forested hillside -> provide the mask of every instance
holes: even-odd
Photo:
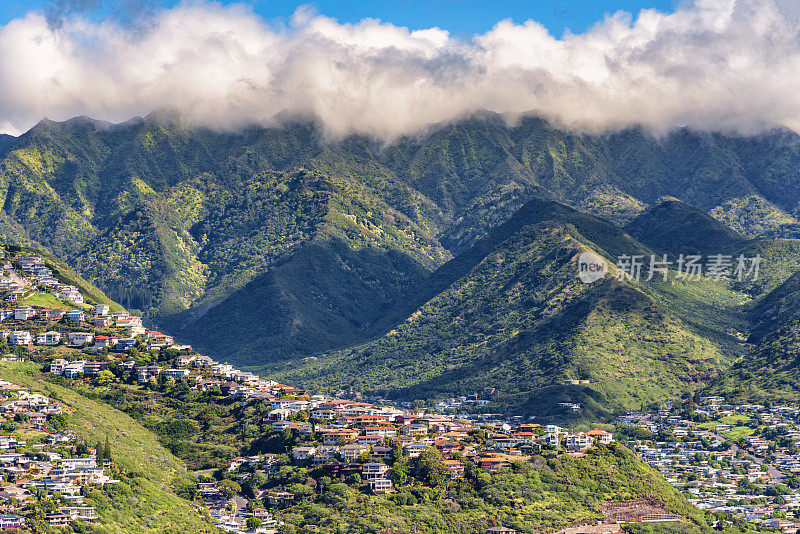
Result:
[[[676,381],[694,389],[748,351],[742,339],[791,319],[796,310],[784,284],[799,269],[793,237],[798,231],[800,136],[786,130],[750,137],[679,131],[658,139],[637,128],[597,135],[565,131],[532,116],[510,124],[502,116],[484,113],[432,128],[426,135],[383,142],[362,137],[328,139],[313,123],[299,122],[227,132],[196,128],[176,115],[161,113],[115,125],[80,118],[60,123],[45,120],[18,138],[5,138],[0,147],[0,237],[12,242],[37,245],[62,256],[122,306],[142,312],[155,325],[217,358],[301,379],[342,357],[335,384],[425,396],[463,392],[493,383],[508,385],[506,401],[518,406],[545,377],[594,379],[600,385],[581,391],[601,404],[609,393],[632,404],[661,397]],[[606,281],[588,289],[576,284],[567,258],[585,247],[610,259],[632,247],[650,253],[761,253],[765,258],[762,280],[748,284],[634,284]],[[553,218],[543,204],[527,204],[534,198],[552,200],[584,211],[583,222]],[[620,355],[633,360],[610,372],[599,364]],[[670,380],[626,382],[631,373],[663,377],[668,368]],[[363,376],[346,371],[367,362],[371,373]],[[425,369],[404,365],[412,359]]]

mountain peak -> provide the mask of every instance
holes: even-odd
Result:
[[[624,229],[632,236],[657,252],[674,255],[685,254],[706,254],[729,253],[740,249],[747,244],[748,239],[712,217],[700,209],[672,197],[661,197],[656,203],[635,218]]]

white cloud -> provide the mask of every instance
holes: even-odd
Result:
[[[77,15],[66,17],[58,31],[50,28],[44,15],[33,12],[0,28],[0,123],[6,131],[23,131],[44,116],[59,120],[82,114],[116,122],[157,109],[178,109],[199,123],[216,127],[237,127],[253,121],[265,121],[282,111],[318,117],[332,136],[356,132],[388,137],[417,132],[429,125],[482,109],[514,113],[534,112],[574,128],[601,129],[640,124],[661,132],[679,126],[752,132],[779,125],[800,126],[800,7],[795,0],[694,0],[667,15],[650,9],[635,16],[620,12],[598,23],[586,33],[555,38],[537,22],[500,21],[491,31],[464,42],[437,28],[415,31],[370,19],[345,25],[302,6],[286,28],[271,27],[244,6],[224,7],[214,2],[193,2],[149,14],[146,23],[126,27],[112,21],[92,22]]]

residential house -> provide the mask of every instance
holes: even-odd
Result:
[[[180,367],[189,365],[195,358],[195,356],[185,355],[180,355],[176,357],[175,361],[175,365]]]
[[[371,446],[369,447],[376,445],[384,439],[379,436],[367,436],[363,435],[357,437],[357,440],[360,445]]]
[[[420,442],[416,442],[412,443],[404,444],[403,448],[404,454],[412,458],[417,457],[429,446],[425,444]]]
[[[291,493],[285,492],[278,492],[269,494],[268,499],[270,506],[277,508],[281,508],[292,505],[294,503],[295,495]]]
[[[204,367],[214,365],[216,362],[211,358],[207,356],[201,356],[196,357],[193,362],[194,367]]]
[[[316,447],[310,446],[297,446],[292,449],[292,454],[294,461],[299,462],[306,462],[310,460],[314,455],[316,451]]]
[[[353,461],[363,454],[369,451],[369,447],[359,444],[352,444],[340,447],[340,454],[342,458],[346,461]]]
[[[101,316],[105,316],[109,314],[110,310],[110,306],[107,304],[97,304],[94,308],[94,313],[97,315]]]
[[[366,463],[361,465],[361,474],[363,480],[371,480],[377,478],[384,478],[389,469],[388,465],[380,463]]]
[[[588,432],[587,435],[594,439],[598,440],[602,444],[610,444],[613,440],[613,434],[609,432],[595,429]]]
[[[135,316],[120,316],[116,313],[111,316],[114,318],[116,326],[122,328],[126,328],[136,326],[142,326],[142,321],[141,317]]]
[[[26,293],[23,289],[9,289],[6,294],[7,299],[14,301],[19,300],[25,297]]]
[[[73,309],[66,313],[66,318],[69,322],[78,323],[85,321],[85,311],[77,309]]]
[[[82,374],[84,370],[84,366],[86,362],[83,360],[77,360],[69,363],[63,370],[62,375],[66,378],[76,378]]]
[[[507,456],[494,456],[490,457],[481,458],[478,463],[480,467],[487,470],[494,471],[500,468],[508,467],[512,464]]]
[[[125,327],[126,334],[129,336],[136,336],[140,335],[145,334],[146,330],[145,328],[139,325],[131,325]]]
[[[365,433],[367,436],[388,437],[392,437],[397,435],[397,430],[393,427],[378,426],[378,427],[365,427]]]
[[[37,313],[35,309],[29,306],[20,306],[14,310],[14,320],[26,320],[35,318]]]
[[[123,352],[135,347],[137,341],[133,338],[123,338],[119,339],[114,347],[114,351]]]
[[[68,514],[72,520],[91,521],[97,521],[99,518],[96,513],[95,507],[91,506],[80,506],[76,507],[61,507],[59,512]]]
[[[171,336],[161,333],[157,331],[147,331],[146,333],[149,345],[155,348],[168,346],[174,344],[174,340]]]
[[[162,367],[158,366],[142,366],[136,368],[137,382],[141,383],[145,383],[149,382],[151,378],[157,378],[162,371]]]
[[[59,358],[51,361],[50,366],[50,373],[57,375],[61,375],[68,362],[64,359]]]
[[[560,434],[552,432],[548,432],[541,436],[541,441],[547,445],[558,448],[560,444]]]
[[[358,431],[351,429],[326,429],[321,431],[323,444],[333,445],[355,440],[358,435]]]
[[[566,441],[566,446],[570,449],[574,450],[583,451],[589,449],[593,444],[593,438],[587,434],[583,433],[577,434],[571,434],[567,436]]]
[[[393,489],[393,485],[391,480],[387,478],[376,478],[368,481],[369,486],[372,493],[377,494],[385,494],[391,492]]]
[[[69,514],[63,513],[57,512],[59,513],[46,513],[45,518],[51,526],[62,527],[69,525],[72,520]]]
[[[60,320],[67,313],[62,309],[57,308],[53,309],[41,309],[40,314],[44,319],[51,320]]]
[[[320,464],[335,459],[339,452],[339,447],[334,445],[324,445],[317,447],[313,457],[314,464]]]
[[[411,436],[426,436],[428,433],[428,429],[427,425],[423,424],[409,424],[402,427],[401,431],[404,435]]]
[[[379,458],[385,460],[391,460],[393,453],[393,449],[389,447],[373,446],[371,449],[371,455],[376,458]]]
[[[499,526],[494,526],[496,527],[491,527],[487,529],[486,534],[520,534],[515,529]]]
[[[176,369],[168,369],[164,370],[165,377],[170,377],[179,379],[189,375],[190,373],[189,369],[183,369],[180,368]]]
[[[91,318],[89,322],[96,327],[102,328],[110,326],[112,324],[112,320],[110,316],[96,316],[98,317]]]
[[[332,409],[316,409],[312,411],[312,418],[319,420],[332,420],[336,419],[337,415],[336,411]]]
[[[95,376],[101,371],[107,368],[107,362],[97,361],[91,361],[84,364],[84,375],[89,376]]]
[[[59,344],[61,339],[61,333],[53,331],[49,331],[38,335],[36,338],[36,344],[41,345],[55,346]]]
[[[101,350],[101,349],[115,346],[119,339],[115,337],[111,336],[99,335],[99,334],[94,337],[94,344],[92,348],[95,351]]]
[[[441,463],[447,468],[450,475],[452,479],[459,478],[463,478],[464,474],[465,466],[460,462],[456,460],[445,460]]]
[[[55,293],[56,297],[65,301],[75,304],[79,304],[84,302],[83,295],[75,288],[70,286],[70,288],[62,289]]]
[[[96,458],[88,457],[86,458],[66,458],[62,459],[61,463],[61,467],[66,471],[70,471],[82,468],[93,468],[97,467]]]
[[[32,341],[32,337],[30,331],[14,331],[9,335],[8,342],[11,345],[20,345],[25,346],[30,345]]]
[[[75,346],[82,346],[93,341],[94,337],[94,333],[84,332],[69,332],[68,335],[69,344]]]

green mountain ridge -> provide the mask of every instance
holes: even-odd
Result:
[[[610,261],[630,251],[764,253],[764,278],[754,283],[707,285],[620,283],[603,296],[582,290],[583,304],[567,315],[565,339],[584,344],[600,330],[651,328],[662,339],[641,354],[673,354],[667,333],[679,329],[698,359],[716,362],[701,370],[688,366],[678,375],[697,388],[745,351],[740,342],[754,325],[766,324],[773,308],[757,302],[800,270],[792,238],[798,227],[800,136],[784,129],[750,137],[678,130],[658,140],[637,128],[594,135],[563,130],[532,116],[509,125],[504,116],[483,112],[452,124],[438,125],[425,135],[384,143],[358,135],[330,141],[313,122],[291,121],[272,128],[255,126],[231,133],[193,127],[176,114],[160,113],[114,125],[80,117],[63,123],[43,121],[21,137],[0,139],[0,239],[39,246],[60,255],[122,306],[142,312],[148,321],[205,352],[236,364],[288,374],[308,357],[328,361],[332,354],[377,342],[419,308],[457,297],[457,282],[478,272],[500,241],[500,231],[524,240],[516,242],[512,271],[483,274],[484,289],[497,298],[509,298],[494,276],[528,277],[530,305],[519,309],[524,331],[555,332],[550,324],[525,322],[550,310],[540,296],[548,292],[574,298],[564,265],[546,257],[554,251],[596,250]],[[530,211],[535,197],[580,209],[582,214],[564,212],[538,221]],[[452,384],[437,392],[439,378],[420,376],[408,392],[429,395],[465,390]],[[501,340],[509,362],[539,342],[514,346],[510,338]],[[483,358],[485,347],[467,342],[464,362]],[[442,317],[461,317],[471,305],[463,301],[464,310],[441,308]],[[558,377],[583,372],[585,367],[556,366]],[[794,306],[784,306],[776,328],[794,316]],[[526,261],[548,275],[537,278],[523,271]],[[634,312],[621,312],[621,292],[634,304]],[[455,334],[450,342],[457,345],[474,333]],[[531,363],[533,376],[552,366]],[[489,370],[475,375],[475,385],[497,370]],[[486,310],[506,311],[485,299]],[[667,195],[681,202],[658,202]],[[601,326],[603,312],[612,323]],[[373,386],[387,391],[388,382]]]
[[[736,307],[735,295],[727,289],[660,282],[642,283],[621,281],[610,278],[587,285],[577,279],[576,257],[589,249],[604,256],[611,262],[618,255],[650,252],[612,224],[552,202],[532,201],[473,247],[436,271],[427,281],[432,297],[385,335],[358,347],[323,355],[295,369],[279,371],[278,379],[325,390],[351,389],[405,399],[469,395],[487,386],[497,388],[494,400],[513,409],[539,415],[559,414],[558,402],[581,402],[594,415],[606,415],[615,410],[637,407],[707,383],[742,353],[739,343],[726,330],[741,326],[732,309]],[[717,299],[725,309],[715,314],[716,323],[707,323],[705,301],[713,290],[722,293]],[[574,388],[568,380],[590,380],[590,386]]]

